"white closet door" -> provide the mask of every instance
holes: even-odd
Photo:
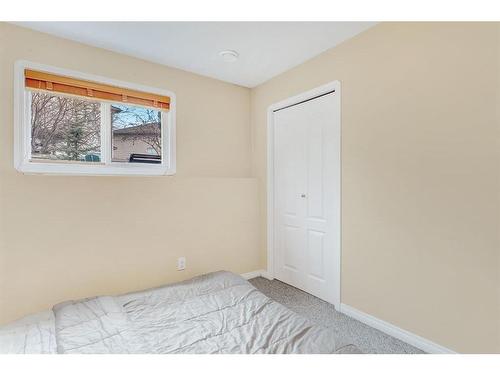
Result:
[[[335,251],[339,241],[340,209],[339,189],[340,169],[340,146],[338,117],[334,93],[326,95],[274,112],[275,140],[275,209],[276,219],[275,232],[276,259],[275,270],[276,278],[332,303],[334,299],[335,279]]]

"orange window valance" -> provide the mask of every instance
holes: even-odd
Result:
[[[126,104],[133,104],[161,109],[169,109],[170,105],[170,97],[154,94],[88,81],[42,72],[26,69],[25,72],[25,85],[27,88],[44,90],[66,94],[75,95],[91,98],[107,100],[117,102],[122,102]]]

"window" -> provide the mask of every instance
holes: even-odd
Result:
[[[111,112],[112,136],[112,162],[130,162],[132,156],[136,154],[144,154],[158,156],[158,159],[151,159],[156,161],[161,161],[161,151],[162,147],[161,134],[161,111],[138,107],[122,105],[111,105]]]
[[[162,175],[175,173],[175,96],[170,92],[107,79],[26,62],[17,62],[16,66],[15,125],[15,166],[19,171],[27,173],[106,175]]]

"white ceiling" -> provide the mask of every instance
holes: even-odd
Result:
[[[128,55],[222,80],[247,87],[254,87],[283,72],[335,46],[374,25],[374,22],[17,22],[18,25]],[[224,62],[218,53],[223,50],[236,50],[239,54],[239,59],[232,63]]]

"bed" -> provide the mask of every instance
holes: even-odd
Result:
[[[68,301],[54,306],[52,310],[30,316],[0,328],[0,352],[6,353],[216,353],[360,353],[354,345],[336,342],[333,329],[315,326],[302,317],[267,297],[240,276],[223,270],[181,282],[144,291],[117,296],[99,296],[76,301]]]

